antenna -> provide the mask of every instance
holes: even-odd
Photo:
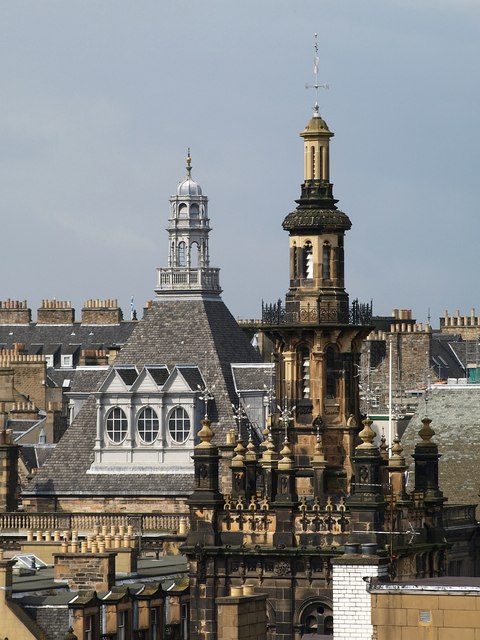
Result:
[[[317,32],[314,35],[314,84],[310,84],[306,83],[304,88],[308,89],[312,88],[315,89],[315,102],[313,112],[314,110],[314,117],[319,117],[318,92],[319,88],[329,89],[329,84],[318,84],[318,72],[319,62],[318,49]]]

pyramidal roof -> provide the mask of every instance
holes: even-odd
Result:
[[[158,299],[152,302],[122,348],[114,366],[130,364],[133,378],[146,365],[166,366],[171,371],[184,365],[197,365],[201,377],[213,391],[214,400],[209,403],[209,413],[217,444],[225,443],[227,432],[236,426],[231,404],[238,404],[231,364],[240,363],[259,363],[260,367],[264,366],[258,352],[253,347],[223,302],[217,290],[199,292],[194,286],[190,292],[183,290],[177,296],[173,290],[169,296],[159,295]],[[120,474],[96,473],[92,467],[96,434],[96,416],[95,399],[91,397],[84,405],[47,462],[39,471],[23,495],[74,495],[79,497],[83,495],[188,495],[192,487],[192,477],[179,473],[154,477],[148,474]],[[180,274],[190,267],[174,266],[171,271]]]
[[[191,364],[197,365],[210,388],[214,384],[214,400],[209,406],[210,419],[217,424],[214,428],[217,442],[224,442],[228,430],[235,427],[232,404],[238,404],[231,368],[232,363],[262,363],[259,353],[252,346],[244,333],[221,299],[180,299],[164,300],[152,303],[151,307],[146,310],[144,318],[137,326],[116,360],[116,364],[133,364],[139,366],[147,364],[165,364],[170,369],[176,365]]]

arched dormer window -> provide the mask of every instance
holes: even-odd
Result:
[[[325,241],[323,245],[323,251],[322,262],[323,280],[331,280],[331,246],[329,242]]]
[[[177,260],[178,266],[182,267],[186,266],[186,245],[184,241],[180,241],[178,245],[178,251]]]
[[[303,255],[304,263],[303,267],[304,277],[307,279],[313,279],[313,249],[311,241],[307,241],[304,246],[304,250]]]

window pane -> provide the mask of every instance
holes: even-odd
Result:
[[[142,408],[137,420],[137,426],[139,435],[142,440],[147,443],[152,443],[157,438],[159,431],[159,421],[156,412],[151,407]]]
[[[182,407],[177,407],[171,412],[169,420],[169,433],[173,440],[178,443],[184,443],[188,438],[190,431],[190,420],[186,411]]]
[[[108,412],[106,423],[106,429],[109,439],[116,444],[120,443],[125,439],[127,432],[128,424],[126,416],[123,410],[118,407],[114,407]]]

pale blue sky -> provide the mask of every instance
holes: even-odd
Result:
[[[299,194],[303,168],[302,142],[298,135],[310,117],[313,97],[303,86],[312,81],[313,33],[319,32],[320,79],[331,87],[320,95],[321,112],[335,134],[332,144],[332,176],[335,196],[354,224],[346,239],[347,288],[351,297],[374,301],[374,312],[385,315],[394,307],[411,307],[419,320],[425,320],[430,306],[434,327],[445,308],[467,312],[475,305],[480,313],[476,268],[480,226],[478,199],[480,4],[477,0],[168,0],[1,0],[0,5],[0,195],[3,265],[0,298],[27,299],[34,310],[43,298],[71,299],[78,312],[86,298],[118,298],[127,317],[132,294],[139,309],[154,293],[156,266],[166,266],[168,199],[183,176],[186,147],[192,147],[193,173],[210,200],[212,266],[220,266],[224,300],[236,317],[259,317],[262,297],[269,302],[284,296],[288,286],[288,237],[280,226]]]

